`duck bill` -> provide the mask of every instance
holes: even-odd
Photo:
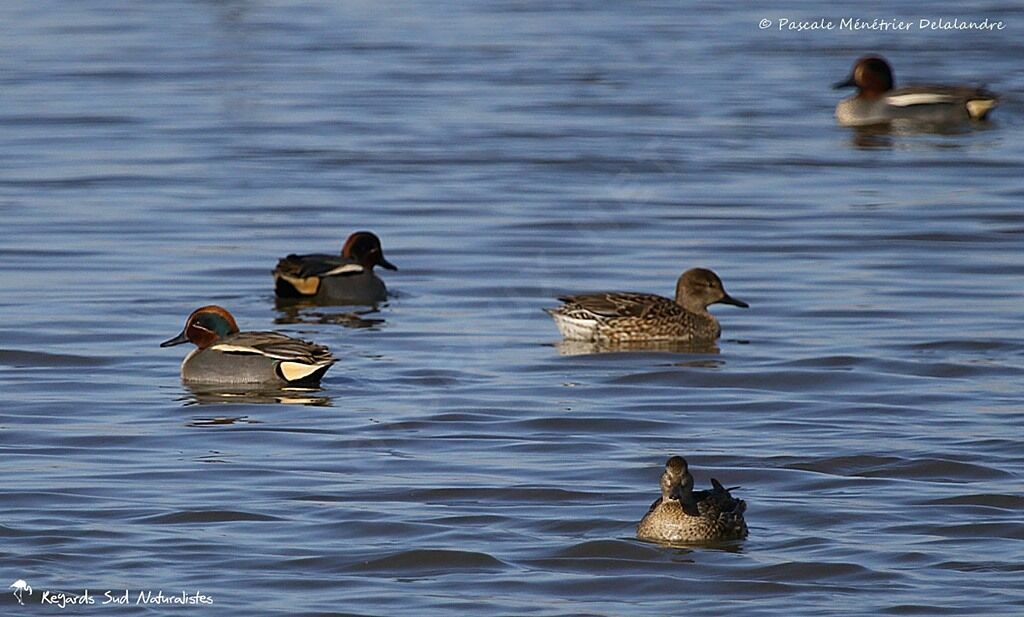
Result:
[[[730,305],[731,305],[743,308],[749,308],[750,305],[727,294],[725,294],[723,298],[717,302]]]
[[[387,260],[381,252],[378,255],[377,265],[390,270],[396,271],[399,269]]]
[[[190,342],[186,335],[186,331],[184,329],[180,334],[173,338],[160,343],[159,347],[168,347]]]
[[[856,86],[855,77],[851,74],[847,79],[834,83],[832,87],[837,90],[847,88],[854,87]]]

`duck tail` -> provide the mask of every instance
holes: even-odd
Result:
[[[1000,97],[982,86],[976,90],[974,94],[966,102],[967,111],[970,117],[975,120],[984,120],[992,109],[998,105]]]
[[[725,488],[716,478],[711,478],[711,482],[714,492],[723,492],[730,493],[730,492],[741,488],[741,486],[736,486]]]

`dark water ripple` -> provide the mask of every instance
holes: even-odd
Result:
[[[247,3],[68,4],[12,2],[1,7],[0,218],[4,224],[0,344],[3,573],[40,591],[151,590],[205,592],[225,615],[418,614],[530,615],[752,614],[1019,615],[1024,459],[1018,441],[1022,423],[1024,223],[1017,170],[1024,155],[1021,46],[1013,5],[975,2],[927,9],[939,17],[1006,19],[1009,28],[996,32],[790,33],[757,30],[761,17],[819,18],[821,9],[651,2],[638,6],[553,2],[377,6],[319,2],[278,6]],[[671,293],[677,274],[694,264],[712,267],[750,308],[716,307],[725,336],[711,349],[597,350],[558,345],[555,327],[541,311],[561,293],[612,288]],[[244,328],[273,328],[328,344],[341,359],[318,391],[212,393],[181,386],[176,373],[184,352],[157,348],[198,304],[229,306]],[[984,82],[1007,95],[990,126],[960,133],[856,135],[833,126],[833,83],[868,49],[891,56],[899,79]],[[375,312],[274,306],[269,272],[276,257],[293,251],[337,251],[348,231],[375,229],[400,271],[384,273],[394,299]],[[750,539],[720,546],[673,550],[633,540],[634,527],[654,497],[663,460],[685,453],[703,485],[713,475],[748,500]],[[918,4],[868,2],[847,16],[924,17]],[[136,607],[140,614],[181,613],[181,607]]]

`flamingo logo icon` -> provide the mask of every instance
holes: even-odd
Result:
[[[24,605],[23,596],[25,591],[30,597],[33,592],[31,586],[22,579],[18,579],[8,587],[14,589],[13,593],[20,605]]]

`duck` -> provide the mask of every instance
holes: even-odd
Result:
[[[706,310],[709,305],[719,303],[748,308],[748,304],[729,295],[716,272],[703,268],[694,268],[684,272],[678,279],[674,300],[655,294],[628,292],[609,292],[564,296],[557,298],[563,303],[560,307],[544,309],[553,319],[564,339],[607,343],[622,343],[642,341],[713,341],[721,335],[720,323]]]
[[[385,284],[374,272],[375,265],[396,272],[397,267],[384,257],[380,239],[374,233],[367,231],[358,231],[351,234],[344,243],[340,255],[316,254],[292,254],[280,259],[272,273],[275,283],[275,293],[279,298],[292,299],[307,299],[319,304],[344,304],[373,305],[385,301],[388,296]]]
[[[978,121],[986,119],[991,111],[998,105],[999,97],[985,88],[966,86],[923,85],[894,88],[893,72],[888,62],[880,56],[868,55],[857,60],[848,78],[833,85],[835,89],[855,87],[858,93],[839,102],[836,108],[835,115],[840,125],[853,127],[886,124],[898,121],[906,121],[924,124],[958,124],[973,120]]]
[[[726,489],[715,478],[711,479],[712,488],[708,490],[694,491],[694,480],[689,471],[688,463],[683,457],[676,455],[668,459],[661,480],[661,496],[653,502],[647,513],[637,526],[636,535],[638,539],[671,544],[713,542],[745,539],[749,534],[744,515],[746,504],[743,500],[732,497],[731,491],[739,487]]]
[[[176,337],[160,343],[160,347],[168,347],[190,342],[197,346],[185,358],[180,368],[183,382],[197,384],[260,384],[272,386],[316,386],[326,372],[336,361],[327,347],[276,332],[264,331],[240,332],[234,317],[225,308],[215,305],[207,305],[197,309],[190,314],[182,331]]]

